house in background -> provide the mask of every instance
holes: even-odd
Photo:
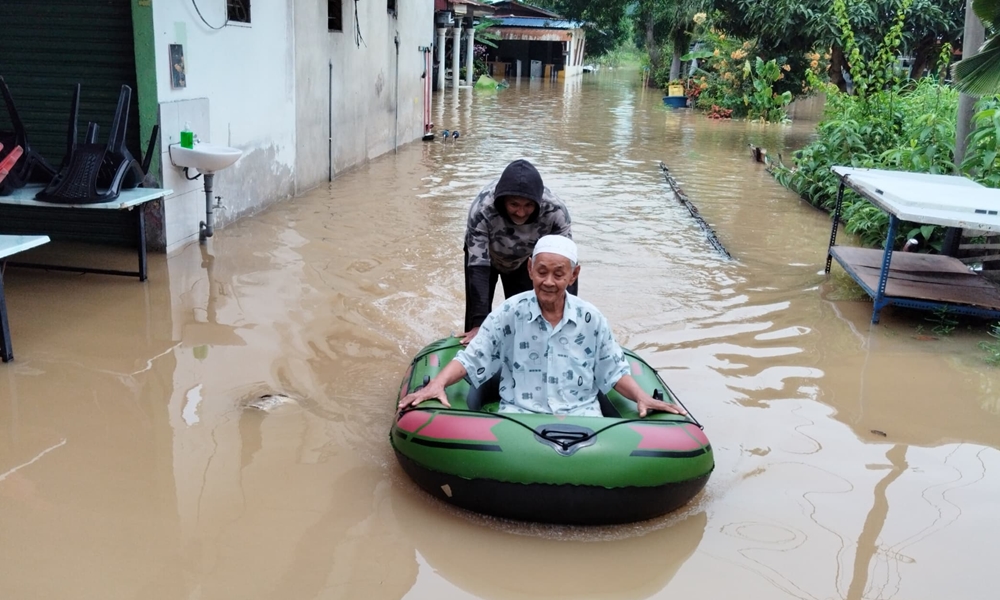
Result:
[[[206,216],[202,180],[190,181],[169,160],[168,145],[178,143],[180,131],[187,126],[201,139],[242,149],[242,159],[215,177],[215,191],[228,209],[217,214],[219,227],[327,182],[342,171],[424,135],[430,92],[425,76],[433,47],[435,0],[352,2],[348,0],[103,0],[94,3],[69,0],[0,0],[0,72],[10,87],[33,147],[57,166],[66,150],[66,127],[73,84],[82,83],[81,124],[94,121],[107,133],[123,83],[134,90],[126,144],[137,155],[158,123],[161,134],[150,176],[174,194],[147,208],[147,237],[150,247],[169,251],[198,238],[200,221]],[[4,111],[0,111],[0,130],[6,127]]]
[[[493,76],[498,79],[519,77],[546,78],[560,78],[576,76],[582,73],[585,48],[585,34],[582,23],[568,20],[550,11],[512,0],[504,0],[492,4],[493,14],[490,18],[499,23],[490,30],[499,34],[501,38],[497,48],[489,48],[487,54]]]
[[[434,90],[445,90],[447,80],[451,81],[452,87],[464,85],[473,86],[473,72],[475,37],[475,25],[482,17],[492,15],[494,9],[491,5],[473,0],[435,0],[435,24],[437,29],[436,60],[434,67]],[[459,76],[464,67],[465,80],[463,82]],[[445,64],[450,50],[451,64]]]

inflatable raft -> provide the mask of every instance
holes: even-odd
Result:
[[[600,398],[603,417],[575,417],[550,415],[498,413],[499,397],[495,380],[475,390],[464,380],[446,389],[452,409],[436,401],[427,401],[396,416],[389,437],[401,466],[420,487],[437,498],[469,510],[517,520],[574,524],[605,524],[634,522],[659,516],[683,506],[704,487],[714,467],[714,453],[700,425],[693,417],[657,412],[640,419],[635,404],[613,391]],[[403,379],[398,398],[428,383],[463,348],[454,336],[432,343],[417,354]],[[680,404],[655,371],[633,352],[625,350],[633,378],[653,397]]]

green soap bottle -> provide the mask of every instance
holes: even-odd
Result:
[[[181,147],[190,149],[193,148],[194,140],[194,135],[190,128],[189,123],[185,123],[185,128],[181,131],[180,136],[180,143]]]

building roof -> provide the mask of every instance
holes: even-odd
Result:
[[[474,0],[435,0],[435,11],[446,11],[450,10],[458,14],[483,15],[494,13],[495,9],[492,5]],[[455,10],[460,4],[464,10]]]
[[[517,27],[547,29],[577,29],[583,26],[583,23],[558,18],[536,17],[496,16],[490,18],[498,23],[497,27]]]
[[[563,19],[558,14],[536,6],[519,2],[515,0],[500,0],[502,1],[492,3],[492,5],[500,14],[512,16],[536,16],[547,17],[555,19]]]

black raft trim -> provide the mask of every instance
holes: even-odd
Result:
[[[432,440],[413,437],[410,441],[415,444],[436,448],[482,451],[502,452],[501,446],[494,444],[480,444]]]
[[[403,455],[397,449],[396,456],[403,469],[419,487],[436,498],[464,509],[514,520],[564,524],[597,525],[628,523],[659,517],[685,505],[705,487],[711,472],[689,480],[652,487],[635,486],[615,488],[582,485],[504,482],[485,478],[468,479],[428,469]]]
[[[635,450],[630,453],[630,456],[637,457],[681,458],[691,458],[703,455],[709,452],[712,447],[706,446],[697,450],[685,451],[657,450]]]

